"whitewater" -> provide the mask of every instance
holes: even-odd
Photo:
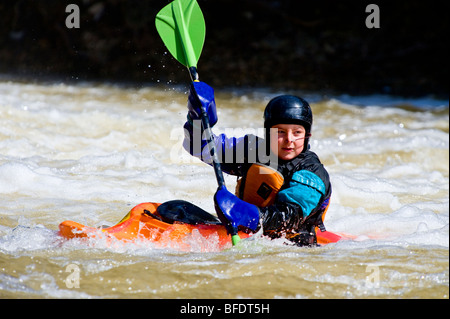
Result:
[[[183,126],[186,119],[187,86],[101,83],[20,82],[2,79],[0,87],[0,298],[449,298],[449,101],[432,98],[405,98],[382,95],[360,96],[334,95],[265,89],[215,89],[219,121],[212,131],[240,136],[260,131],[264,107],[273,96],[285,93],[301,95],[310,102],[315,116],[310,149],[317,153],[330,174],[334,194],[324,223],[329,231],[352,235],[353,239],[314,248],[292,246],[282,239],[272,241],[259,235],[238,247],[219,252],[213,245],[205,250],[204,239],[194,238],[189,252],[172,247],[157,247],[145,241],[110,246],[101,241],[63,240],[58,234],[58,224],[65,220],[73,220],[89,226],[115,225],[134,206],[142,202],[161,202],[183,198],[214,214],[213,196],[217,186],[212,168],[187,154],[182,148]],[[228,189],[234,189],[236,177],[225,176]]]

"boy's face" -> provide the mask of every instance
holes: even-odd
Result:
[[[278,155],[279,158],[283,160],[290,160],[298,156],[302,151],[304,147],[305,134],[306,134],[305,128],[301,125],[297,124],[278,124],[271,127],[270,132],[270,136],[271,142],[270,144],[272,152]]]

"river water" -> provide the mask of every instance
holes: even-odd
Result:
[[[189,252],[170,247],[159,247],[147,242],[107,245],[99,240],[86,242],[62,240],[58,234],[58,224],[67,219],[93,226],[114,225],[135,205],[145,201],[160,202],[175,199],[184,199],[214,213],[212,197],[217,186],[212,168],[187,155],[181,148],[183,123],[186,117],[186,87],[162,86],[139,87],[89,83],[76,84],[11,82],[2,80],[0,88],[0,298],[449,298],[449,100],[395,98],[384,96],[329,96],[308,93],[315,117],[311,147],[320,157],[330,173],[334,195],[325,222],[328,230],[353,235],[354,239],[314,248],[288,246],[282,239],[272,241],[257,235],[237,248],[219,251],[192,244]],[[216,91],[219,121],[213,131],[238,135],[257,132],[262,123],[262,112],[268,100],[280,92],[262,89],[251,91],[235,90]],[[226,176],[228,189],[233,189],[236,178]]]

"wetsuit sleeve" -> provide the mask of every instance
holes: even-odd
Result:
[[[276,200],[274,204],[264,208],[260,208],[260,216],[265,230],[272,230],[277,231],[298,229],[301,223],[318,205],[325,191],[325,184],[317,175],[309,171],[303,170],[294,173],[288,187],[279,192]]]
[[[289,185],[289,187],[281,191],[278,195],[278,201],[293,203],[301,207],[304,217],[306,217],[316,208],[325,192],[325,183],[315,174],[306,170],[302,170],[294,173]]]
[[[242,176],[242,164],[248,162],[248,154],[256,149],[259,142],[257,137],[253,135],[247,135],[239,138],[233,137],[228,137],[224,134],[217,135],[213,134],[213,141],[215,145],[221,165],[223,171],[229,174]],[[207,142],[204,138],[200,120],[195,120],[193,121],[187,121],[184,126],[185,137],[183,143],[184,149],[194,156],[206,163],[212,165],[212,157],[209,152],[209,148]]]

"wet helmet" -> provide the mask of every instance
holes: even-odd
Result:
[[[310,133],[311,131],[313,121],[313,117],[311,109],[307,101],[299,97],[291,95],[281,95],[270,100],[265,109],[264,114],[264,127],[269,128],[277,124],[299,124],[305,127],[306,133]]]
[[[270,100],[265,109],[264,114],[264,126],[267,132],[272,126],[279,124],[300,124],[305,128],[306,134],[305,145],[304,152],[308,147],[309,137],[312,129],[313,117],[311,108],[307,101],[299,97],[291,95],[281,95]]]

